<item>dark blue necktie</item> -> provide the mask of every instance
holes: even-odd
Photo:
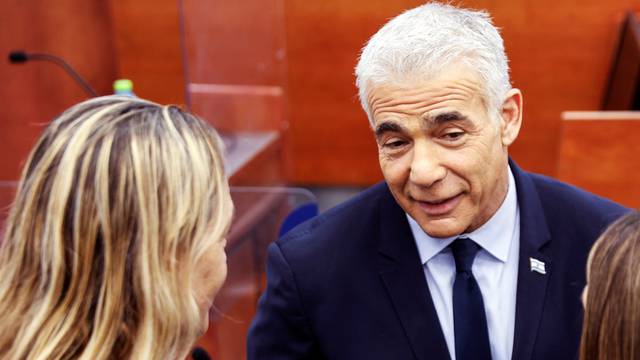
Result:
[[[491,355],[485,311],[482,295],[479,287],[472,272],[472,264],[480,247],[470,239],[458,238],[450,246],[456,263],[456,275],[453,290],[453,305],[456,360],[491,360]]]

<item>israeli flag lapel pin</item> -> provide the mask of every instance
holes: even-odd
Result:
[[[544,262],[537,259],[533,258],[530,257],[530,269],[532,272],[536,272],[545,275],[546,273],[545,264]]]

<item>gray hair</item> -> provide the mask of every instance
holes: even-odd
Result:
[[[487,12],[456,8],[450,5],[431,2],[416,8],[406,11],[388,22],[371,38],[363,49],[355,71],[361,104],[373,127],[373,118],[366,98],[369,85],[402,81],[418,76],[423,79],[436,76],[449,65],[459,62],[464,63],[480,77],[484,87],[484,97],[488,112],[495,114],[500,110],[504,94],[511,89],[508,62],[504,49],[503,41],[498,30],[492,23],[490,16]]]

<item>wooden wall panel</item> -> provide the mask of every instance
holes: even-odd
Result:
[[[376,148],[364,114],[359,107],[353,74],[359,50],[373,33],[390,18],[407,9],[424,3],[418,0],[395,1],[367,0],[311,2],[304,0],[286,0],[287,38],[289,73],[291,152],[294,160],[290,181],[307,184],[368,184],[381,178],[377,163]],[[510,61],[513,85],[524,91],[524,126],[519,138],[511,149],[511,154],[526,169],[553,175],[558,151],[559,113],[565,110],[594,110],[600,107],[621,22],[625,11],[640,8],[638,0],[617,0],[609,1],[589,0],[578,2],[568,0],[469,0],[462,3],[468,7],[486,9],[491,13],[497,26],[501,28]]]
[[[118,77],[131,79],[134,84],[134,91],[138,96],[161,103],[184,104],[185,84],[183,70],[183,57],[180,40],[180,26],[178,4],[178,0],[112,0],[108,2],[113,19],[113,35],[116,49]]]
[[[565,113],[566,120],[561,122],[560,148],[557,168],[558,178],[601,196],[609,198],[626,206],[640,209],[640,143],[639,139],[640,129],[640,111],[635,112],[577,112]]]
[[[559,145],[560,123],[560,112],[568,110],[600,110],[625,10],[640,8],[638,1],[617,0],[606,2],[590,0],[577,3],[566,0],[529,2],[521,1],[511,2],[512,6],[494,7],[495,21],[503,30],[506,48],[511,60],[512,78],[515,86],[521,88],[524,94],[524,125],[519,138],[511,149],[515,159],[526,169],[556,176],[555,167]]]
[[[20,169],[30,149],[46,123],[70,106],[88,98],[81,88],[61,69],[54,64],[38,61],[12,65],[6,60],[8,52],[17,48],[32,52],[45,52],[62,57],[72,66],[101,94],[111,93],[111,83],[116,73],[108,5],[100,1],[70,0],[59,0],[53,5],[50,1],[38,0],[23,1],[17,0],[2,0],[0,15],[0,75],[2,82],[0,93],[0,180],[16,180],[19,176]]]

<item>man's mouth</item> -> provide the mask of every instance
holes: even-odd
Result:
[[[451,211],[458,205],[462,198],[462,193],[452,197],[427,201],[416,200],[420,207],[427,215],[432,216],[439,216],[447,214]]]

